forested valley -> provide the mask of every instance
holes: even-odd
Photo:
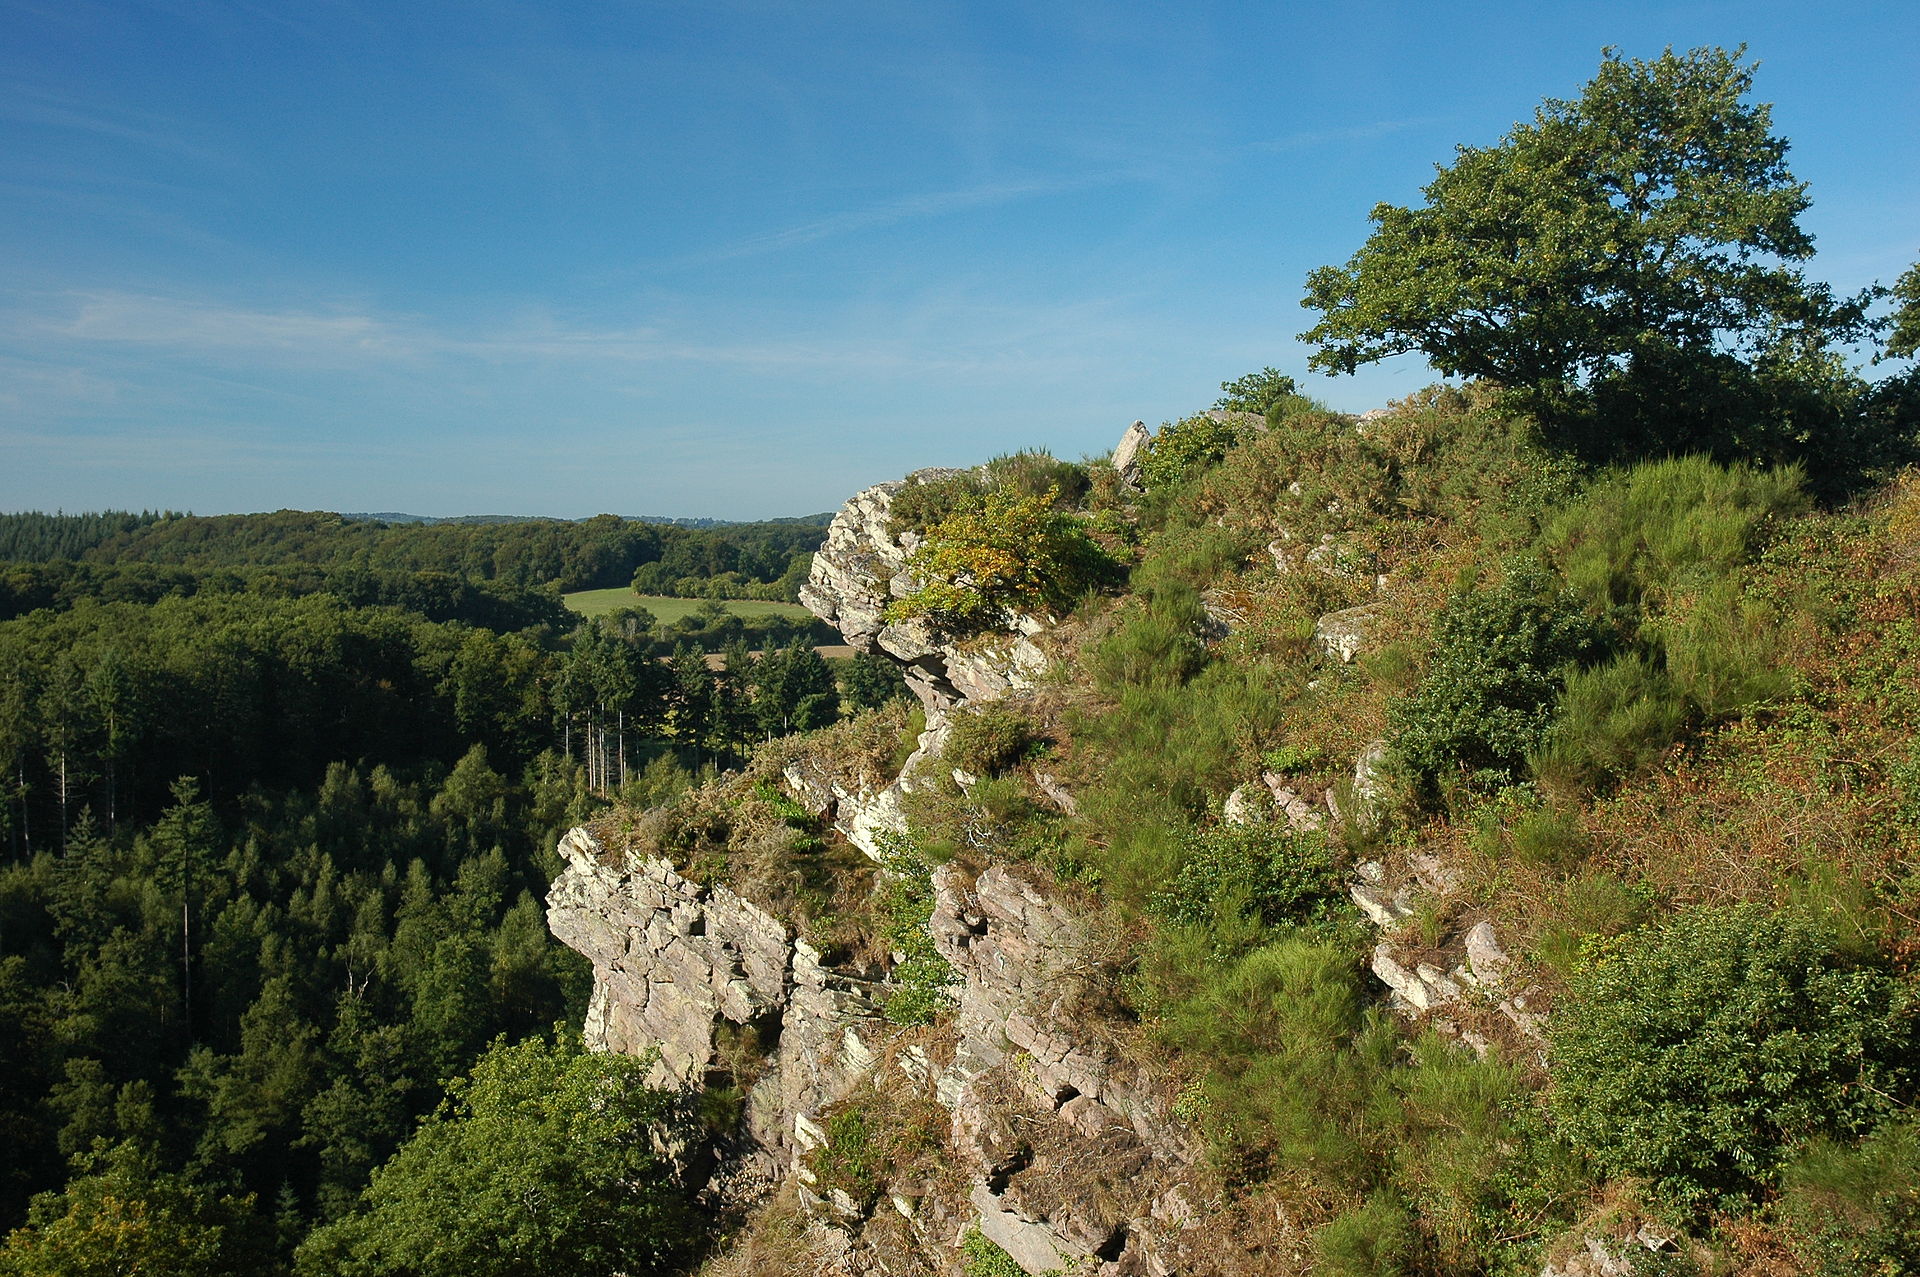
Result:
[[[755,743],[900,695],[899,677],[871,658],[828,664],[806,625],[753,629],[715,604],[676,627],[651,626],[642,612],[582,623],[559,604],[558,588],[628,581],[639,559],[696,577],[751,567],[777,585],[823,532],[816,523],[701,532],[621,523],[382,526],[285,513],[220,519],[137,515],[0,517],[0,730],[0,1143],[0,1227],[20,1227],[36,1193],[39,1250],[9,1249],[0,1271],[67,1271],[114,1229],[180,1272],[268,1272],[284,1266],[312,1228],[352,1213],[368,1180],[499,1039],[500,1067],[568,1069],[588,986],[584,962],[548,937],[541,902],[559,833],[613,799],[650,806],[736,760]]]

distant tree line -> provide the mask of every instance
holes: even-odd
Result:
[[[408,573],[433,572],[525,590],[548,588],[567,591],[628,586],[642,566],[658,565],[645,592],[671,594],[687,581],[698,597],[792,597],[806,573],[806,559],[824,538],[825,520],[730,524],[704,529],[654,524],[603,515],[580,521],[544,520],[391,524],[321,512],[281,511],[268,514],[213,516],[115,512],[75,515],[33,513],[0,515],[0,561],[18,563],[69,560],[90,565],[143,564],[206,570],[298,565],[335,572]]]

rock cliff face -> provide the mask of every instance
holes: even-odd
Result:
[[[1089,1032],[1073,1004],[1086,941],[1072,910],[1008,868],[995,866],[974,879],[948,869],[939,872],[929,930],[956,973],[956,1014],[940,1030],[908,1032],[879,1018],[871,984],[822,966],[820,955],[776,919],[726,888],[693,884],[662,860],[609,853],[590,833],[576,829],[561,844],[568,863],[549,894],[549,923],[556,936],[594,961],[595,987],[585,1030],[590,1047],[633,1053],[658,1050],[657,1081],[701,1084],[722,1064],[729,1029],[752,1028],[767,1053],[745,1098],[746,1147],[728,1168],[725,1191],[748,1198],[791,1173],[836,1236],[837,1262],[848,1273],[947,1271],[963,1234],[976,1227],[1035,1274],[1058,1269],[1118,1275],[1186,1271],[1204,1248],[1192,1174],[1199,1151],[1169,1110],[1152,1077]],[[892,1188],[877,1225],[850,1197],[812,1193],[803,1156],[825,1139],[824,1110],[866,1081],[914,1091],[949,1114],[945,1172]]]
[[[732,1077],[747,1068],[756,1074],[745,1098],[746,1128],[753,1144],[744,1160],[757,1177],[770,1180],[783,1173],[795,1150],[793,1115],[814,1111],[842,1096],[872,1068],[880,1025],[867,982],[823,966],[819,953],[772,916],[723,886],[704,887],[678,874],[667,861],[609,852],[585,829],[574,829],[559,845],[567,865],[548,893],[548,922],[554,936],[592,961],[595,980],[584,1028],[588,1048],[636,1054],[658,1051],[655,1083],[707,1084],[710,1070],[725,1062]],[[725,1041],[737,1042],[748,1061],[723,1060]]]
[[[562,842],[567,865],[548,897],[552,932],[594,962],[595,984],[585,1032],[592,1047],[633,1053],[659,1051],[658,1077],[698,1085],[739,1067],[724,1057],[746,1028],[766,1053],[745,1099],[746,1148],[725,1187],[743,1197],[790,1173],[833,1234],[839,1268],[855,1273],[954,1272],[960,1239],[975,1227],[1032,1272],[1167,1273],[1192,1270],[1198,1193],[1192,1175],[1198,1151],[1148,1074],[1117,1056],[1073,1005],[1087,940],[1072,910],[1035,881],[1001,865],[974,877],[945,867],[937,875],[929,931],[953,970],[955,1013],[935,1029],[906,1031],[886,1023],[875,1008],[884,988],[828,966],[777,918],[725,887],[693,883],[664,860],[611,853],[583,829]],[[940,471],[862,491],[836,517],[801,597],[859,649],[898,659],[926,712],[926,731],[898,777],[880,789],[845,774],[831,757],[802,757],[784,772],[791,796],[873,856],[880,830],[902,826],[901,799],[939,756],[951,709],[1029,687],[1047,668],[1038,621],[1014,617],[1008,631],[960,644],[921,622],[888,622],[885,603],[903,593],[914,538],[888,529],[893,494]],[[846,1194],[815,1189],[805,1155],[825,1139],[825,1111],[863,1083],[912,1091],[947,1114],[948,1140],[940,1172],[893,1186],[873,1218]]]
[[[957,642],[922,619],[888,621],[883,614],[887,604],[912,590],[906,562],[920,541],[911,531],[896,536],[889,527],[895,495],[907,486],[956,474],[955,470],[921,470],[904,480],[876,485],[852,497],[835,517],[800,594],[802,604],[839,629],[849,645],[862,652],[884,654],[902,662],[908,684],[930,712],[948,709],[964,701],[991,700],[1013,689],[1031,687],[1048,666],[1047,656],[1032,640],[1045,627],[1033,617],[1014,617],[1008,632]]]
[[[633,1053],[659,1050],[658,1076],[700,1086],[742,1079],[741,1040],[756,1051],[744,1100],[744,1145],[721,1188],[739,1201],[789,1177],[825,1232],[838,1272],[956,1274],[960,1241],[976,1228],[1030,1273],[1168,1274],[1219,1271],[1218,1202],[1207,1200],[1196,1139],[1172,1113],[1168,1081],[1122,1056],[1081,1002],[1091,942],[1071,903],[1029,871],[997,864],[974,876],[948,866],[936,871],[929,932],[953,971],[954,1013],[932,1029],[901,1030],[880,1016],[887,981],[832,969],[779,919],[725,887],[695,884],[664,860],[613,854],[580,829],[561,844],[568,865],[548,897],[551,930],[594,962],[595,984],[586,1029],[590,1046]],[[893,498],[907,485],[953,472],[926,471],[855,495],[835,518],[801,598],[858,649],[899,660],[927,718],[918,746],[897,776],[881,784],[824,755],[801,755],[783,771],[790,796],[877,860],[884,830],[905,828],[903,799],[935,774],[954,709],[1029,690],[1047,670],[1044,626],[1016,616],[1001,633],[959,642],[920,621],[888,621],[885,605],[910,590],[907,563],[917,540],[889,528]],[[1371,965],[1405,1015],[1426,1018],[1484,1050],[1487,1016],[1528,1037],[1537,1029],[1490,928],[1474,927],[1458,957],[1397,948],[1420,894],[1445,894],[1447,872],[1436,863],[1393,883],[1379,864],[1362,865],[1352,899],[1382,930]],[[814,1177],[807,1155],[827,1141],[829,1109],[861,1089],[884,1091],[945,1115],[945,1142],[934,1165],[898,1178],[872,1208]],[[1268,773],[1234,791],[1226,813],[1232,821],[1282,820],[1299,829],[1376,821],[1384,753],[1377,743],[1364,752],[1343,792],[1310,797],[1284,776]],[[1061,790],[1053,801],[1071,813],[1073,797]]]

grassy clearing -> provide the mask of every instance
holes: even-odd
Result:
[[[575,592],[563,595],[563,601],[569,609],[584,616],[603,616],[621,608],[644,607],[662,624],[668,624],[695,613],[707,600],[636,594],[628,587]],[[804,617],[810,615],[806,609],[796,604],[751,600],[721,600],[721,606],[730,614],[745,618],[773,615]]]

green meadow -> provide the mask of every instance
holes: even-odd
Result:
[[[663,626],[695,613],[707,600],[636,594],[627,586],[563,594],[563,601],[570,610],[589,617],[606,615],[620,608],[645,607]],[[801,617],[810,615],[805,608],[791,603],[751,600],[719,600],[720,604],[728,613],[745,618],[775,615]]]

